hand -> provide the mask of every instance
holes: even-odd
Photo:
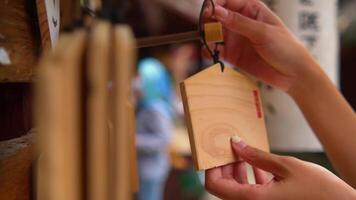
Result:
[[[216,4],[214,17],[223,24],[225,45],[222,51],[222,55],[225,60],[235,65],[246,72],[265,82],[285,91],[289,91],[297,81],[300,81],[310,70],[316,66],[314,60],[302,43],[290,32],[280,19],[259,0],[216,0]]]
[[[221,198],[229,200],[293,200],[297,200],[301,199],[306,200],[327,200],[336,199],[341,200],[352,199],[356,199],[356,195],[355,190],[330,172],[323,168],[317,165],[299,160],[295,158],[275,155],[264,152],[249,146],[235,138],[232,147],[235,154],[240,158],[253,166],[256,178],[256,185],[249,185],[247,182],[247,176],[245,170],[240,162],[217,168],[211,169],[206,172],[206,188],[213,194]],[[260,169],[270,172],[275,176],[272,180],[268,180]]]

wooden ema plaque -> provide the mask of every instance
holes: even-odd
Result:
[[[189,78],[181,83],[181,90],[185,113],[195,167],[198,171],[228,164],[236,161],[231,148],[230,139],[233,135],[238,135],[248,144],[268,152],[269,148],[259,90],[256,83],[247,77],[236,71],[228,67],[222,72],[219,63]]]

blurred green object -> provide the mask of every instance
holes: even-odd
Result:
[[[183,172],[179,178],[179,182],[181,187],[183,191],[184,196],[189,197],[201,197],[204,193],[204,187],[201,183],[198,174],[193,170],[189,170],[184,173]]]

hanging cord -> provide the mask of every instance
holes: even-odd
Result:
[[[199,25],[198,29],[200,33],[201,37],[201,41],[208,51],[213,60],[214,64],[220,64],[221,68],[221,71],[224,72],[225,65],[224,64],[220,59],[220,52],[218,49],[219,45],[224,44],[222,43],[215,43],[215,48],[212,50],[209,46],[207,42],[205,37],[204,24],[204,13],[206,8],[208,7],[208,3],[210,3],[212,7],[212,15],[214,15],[215,11],[215,4],[213,0],[204,0],[201,11],[200,12],[199,21]]]

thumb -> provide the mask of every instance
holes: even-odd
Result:
[[[285,166],[283,161],[282,156],[278,156],[274,154],[268,153],[258,149],[250,146],[245,143],[241,138],[237,136],[233,136],[231,140],[232,144],[232,148],[236,156],[237,156],[241,158],[254,167],[261,169],[265,171],[270,172],[274,175],[280,178],[284,178],[289,175],[289,171],[287,167]]]
[[[268,24],[249,18],[240,14],[241,13],[234,12],[225,8],[221,6],[217,5],[215,9],[215,15],[216,19],[222,23],[225,28],[231,31],[239,34],[249,39],[252,43],[257,44],[264,42],[267,30],[269,26]]]

